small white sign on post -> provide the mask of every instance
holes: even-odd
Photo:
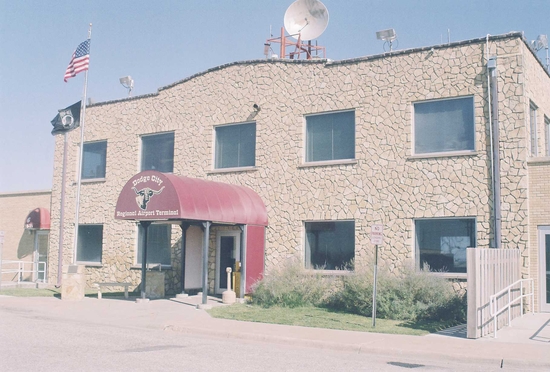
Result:
[[[371,226],[371,243],[375,245],[375,259],[374,263],[373,292],[372,317],[372,325],[374,329],[376,322],[376,308],[377,300],[376,302],[377,290],[377,273],[378,251],[378,246],[383,244],[383,224],[376,224]]]
[[[382,245],[383,243],[383,225],[381,224],[376,224],[371,226],[371,243],[375,245]]]

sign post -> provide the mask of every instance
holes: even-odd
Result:
[[[371,225],[371,243],[375,245],[375,256],[374,265],[373,292],[372,315],[372,325],[374,329],[376,322],[376,304],[377,282],[377,272],[378,250],[378,246],[383,243],[383,225],[379,224]]]

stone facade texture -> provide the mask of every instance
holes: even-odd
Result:
[[[304,257],[304,221],[327,220],[355,220],[355,265],[365,265],[372,262],[374,251],[369,235],[371,224],[384,224],[384,242],[378,263],[392,272],[417,259],[414,247],[414,221],[418,218],[445,217],[472,217],[476,219],[477,247],[489,247],[492,236],[491,211],[492,206],[486,61],[488,56],[497,56],[499,103],[503,248],[520,248],[525,256],[524,271],[527,276],[533,268],[534,253],[532,229],[529,225],[528,120],[529,100],[536,100],[541,114],[550,115],[550,79],[519,33],[490,38],[488,43],[483,39],[342,61],[253,60],[221,66],[160,89],[156,94],[91,105],[86,112],[85,141],[107,140],[107,163],[105,179],[82,183],[80,223],[104,224],[103,259],[101,265],[87,267],[88,281],[131,281],[139,285],[140,272],[136,268],[137,227],[131,223],[114,220],[114,211],[118,194],[128,179],[140,171],[140,137],[151,133],[175,132],[174,174],[247,186],[259,194],[266,204],[269,220],[266,236],[265,268],[267,272],[290,256]],[[475,152],[423,156],[413,155],[413,103],[425,100],[451,98],[473,96],[475,121]],[[305,115],[341,111],[355,110],[355,160],[313,163],[305,163]],[[214,137],[216,125],[256,122],[256,155],[254,167],[221,171],[214,168]],[[70,139],[66,210],[75,210],[78,131],[69,134]],[[173,226],[172,271],[166,272],[166,292],[178,290],[181,255],[181,230]],[[57,135],[56,143],[52,206],[60,205],[63,138]],[[73,215],[66,215],[64,264],[72,263]],[[52,210],[51,247],[59,240],[59,208]],[[210,240],[210,273],[215,261],[215,229]],[[52,249],[49,256],[53,267],[57,262],[57,251]]]
[[[146,274],[146,290],[145,290],[147,298],[154,299],[165,298],[165,273],[157,271],[147,271]]]
[[[86,281],[86,276],[84,272],[85,271],[83,266],[79,265],[78,266],[74,265],[75,266],[64,266],[62,276],[61,295],[61,299],[64,300],[76,301],[81,300],[85,297]]]

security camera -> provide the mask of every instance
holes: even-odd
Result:
[[[259,106],[256,104],[253,105],[254,110],[258,112],[259,111],[261,110]]]

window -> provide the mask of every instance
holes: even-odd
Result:
[[[105,141],[98,142],[84,143],[83,148],[83,152],[82,173],[81,175],[82,179],[92,179],[105,178],[106,170],[106,156],[107,142]]]
[[[173,172],[174,142],[174,132],[160,134],[143,136],[142,139],[142,147],[141,170],[156,170],[160,172]]]
[[[460,151],[475,151],[474,140],[474,101],[472,97],[450,99],[429,101],[414,104],[414,153],[419,154]]]
[[[222,168],[253,167],[256,162],[256,123],[226,125],[216,128],[216,157],[215,168]]]
[[[545,129],[546,147],[546,156],[550,156],[550,120],[549,118],[545,116],[544,119],[545,125]]]
[[[147,264],[152,264],[171,265],[171,225],[167,224],[152,224],[148,227],[147,242],[147,258],[146,260]],[[138,248],[137,263],[141,265],[143,256],[142,237],[144,232],[142,227],[138,224]]]
[[[476,246],[475,229],[475,218],[452,218],[450,219],[438,218],[432,219],[423,219],[415,221],[416,249],[420,269],[428,268],[432,271],[441,271],[459,273],[466,273],[466,248]]]
[[[531,101],[530,106],[530,152],[532,156],[536,156],[538,155],[537,142],[537,106],[532,103]]]
[[[77,259],[78,262],[88,262],[101,263],[102,257],[103,226],[104,225],[79,225],[78,230]]]
[[[323,269],[327,270],[346,269],[354,258],[355,248],[355,225],[354,221],[325,221],[321,222],[305,222],[306,238],[306,267],[310,269]]]
[[[341,112],[306,116],[306,162],[326,161],[355,158],[355,111]]]

